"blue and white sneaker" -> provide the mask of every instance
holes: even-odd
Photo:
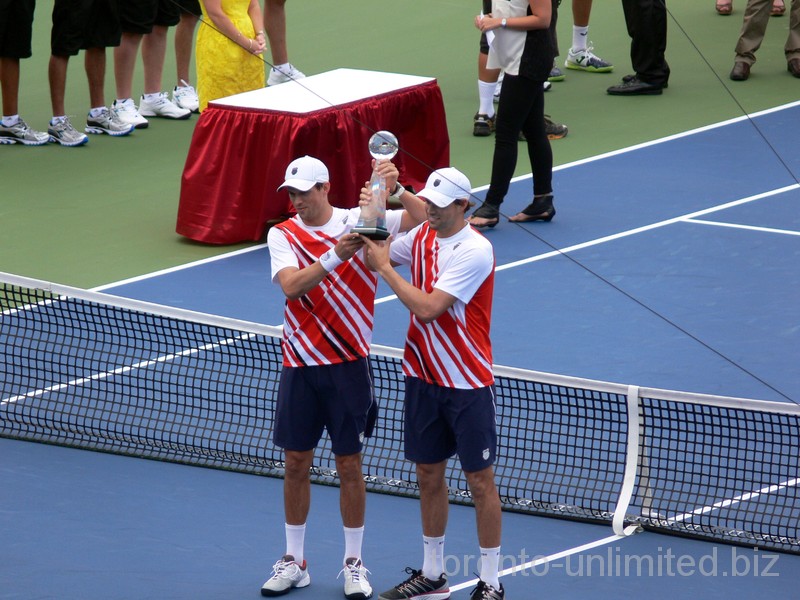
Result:
[[[565,67],[569,69],[598,73],[605,73],[613,71],[613,65],[601,59],[592,53],[593,46],[589,45],[586,49],[577,51],[569,50],[565,63]]]

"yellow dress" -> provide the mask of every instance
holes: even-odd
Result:
[[[205,23],[200,23],[196,41],[197,90],[200,102],[200,112],[206,108],[209,101],[252,90],[265,87],[265,67],[262,57],[252,54],[217,30],[207,13],[204,3],[200,2]],[[253,24],[247,12],[251,0],[221,0],[222,9],[238,29],[247,39],[255,38]]]

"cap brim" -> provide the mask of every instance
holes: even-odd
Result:
[[[417,194],[418,197],[425,198],[440,208],[445,208],[454,202],[456,200],[435,190],[426,188]]]
[[[285,188],[293,188],[303,192],[310,190],[318,182],[299,179],[287,179],[278,189],[277,187],[277,191],[281,191]]]

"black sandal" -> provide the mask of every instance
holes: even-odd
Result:
[[[499,207],[484,202],[481,206],[472,213],[469,218],[469,222],[476,228],[482,228],[486,227],[493,228],[499,223]],[[472,222],[473,217],[487,219],[487,223],[479,225]]]
[[[530,222],[539,221],[550,222],[557,213],[553,205],[553,196],[549,193],[548,195],[534,198],[532,202],[518,214],[508,219],[513,222]]]

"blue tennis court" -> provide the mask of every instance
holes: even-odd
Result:
[[[517,226],[504,221],[486,234],[495,247],[498,267],[493,328],[496,364],[635,386],[749,398],[796,407],[800,385],[800,210],[800,158],[793,149],[800,134],[800,103],[754,116],[754,122],[736,120],[558,169],[554,180],[558,215],[552,223]],[[281,480],[2,439],[0,494],[5,513],[0,587],[7,598],[212,598],[255,597],[273,562],[284,551]],[[665,535],[650,530],[617,536],[607,523],[566,521],[506,511],[504,515],[504,582],[509,598],[614,598],[634,592],[652,597],[750,598],[762,592],[787,599],[797,594],[799,556]],[[268,249],[259,246],[215,260],[104,287],[109,294],[264,324],[280,324],[283,298],[269,280]],[[415,499],[370,494],[364,557],[375,589],[382,590],[403,579],[402,567],[418,564],[421,555],[418,504]],[[307,546],[313,586],[293,593],[304,598],[340,598],[341,531],[338,514],[338,489],[315,485]],[[796,518],[797,463],[785,455],[778,463],[773,484],[719,502],[703,497],[702,477],[721,470],[711,462],[689,477],[697,503],[668,520],[692,522],[696,512],[723,512],[731,506],[787,497],[786,518]],[[455,597],[467,597],[477,566],[472,509],[453,505],[448,533],[448,570]],[[375,343],[401,347],[407,321],[407,311],[384,290],[377,305]],[[648,439],[648,467],[688,452],[676,437],[660,448]],[[502,207],[510,215],[527,204],[531,182],[521,177]],[[763,438],[781,435],[797,443],[798,428],[789,421],[756,432]],[[521,466],[520,476],[536,480],[541,473]],[[745,448],[735,458],[747,463],[757,457]],[[706,452],[721,453],[712,434]],[[596,432],[597,448],[605,448],[604,432]],[[173,355],[181,350],[160,348],[158,353]],[[713,419],[729,419],[729,413],[715,413]],[[595,449],[595,463],[607,457]],[[648,402],[650,412],[666,410]],[[630,436],[630,426],[616,433]]]

